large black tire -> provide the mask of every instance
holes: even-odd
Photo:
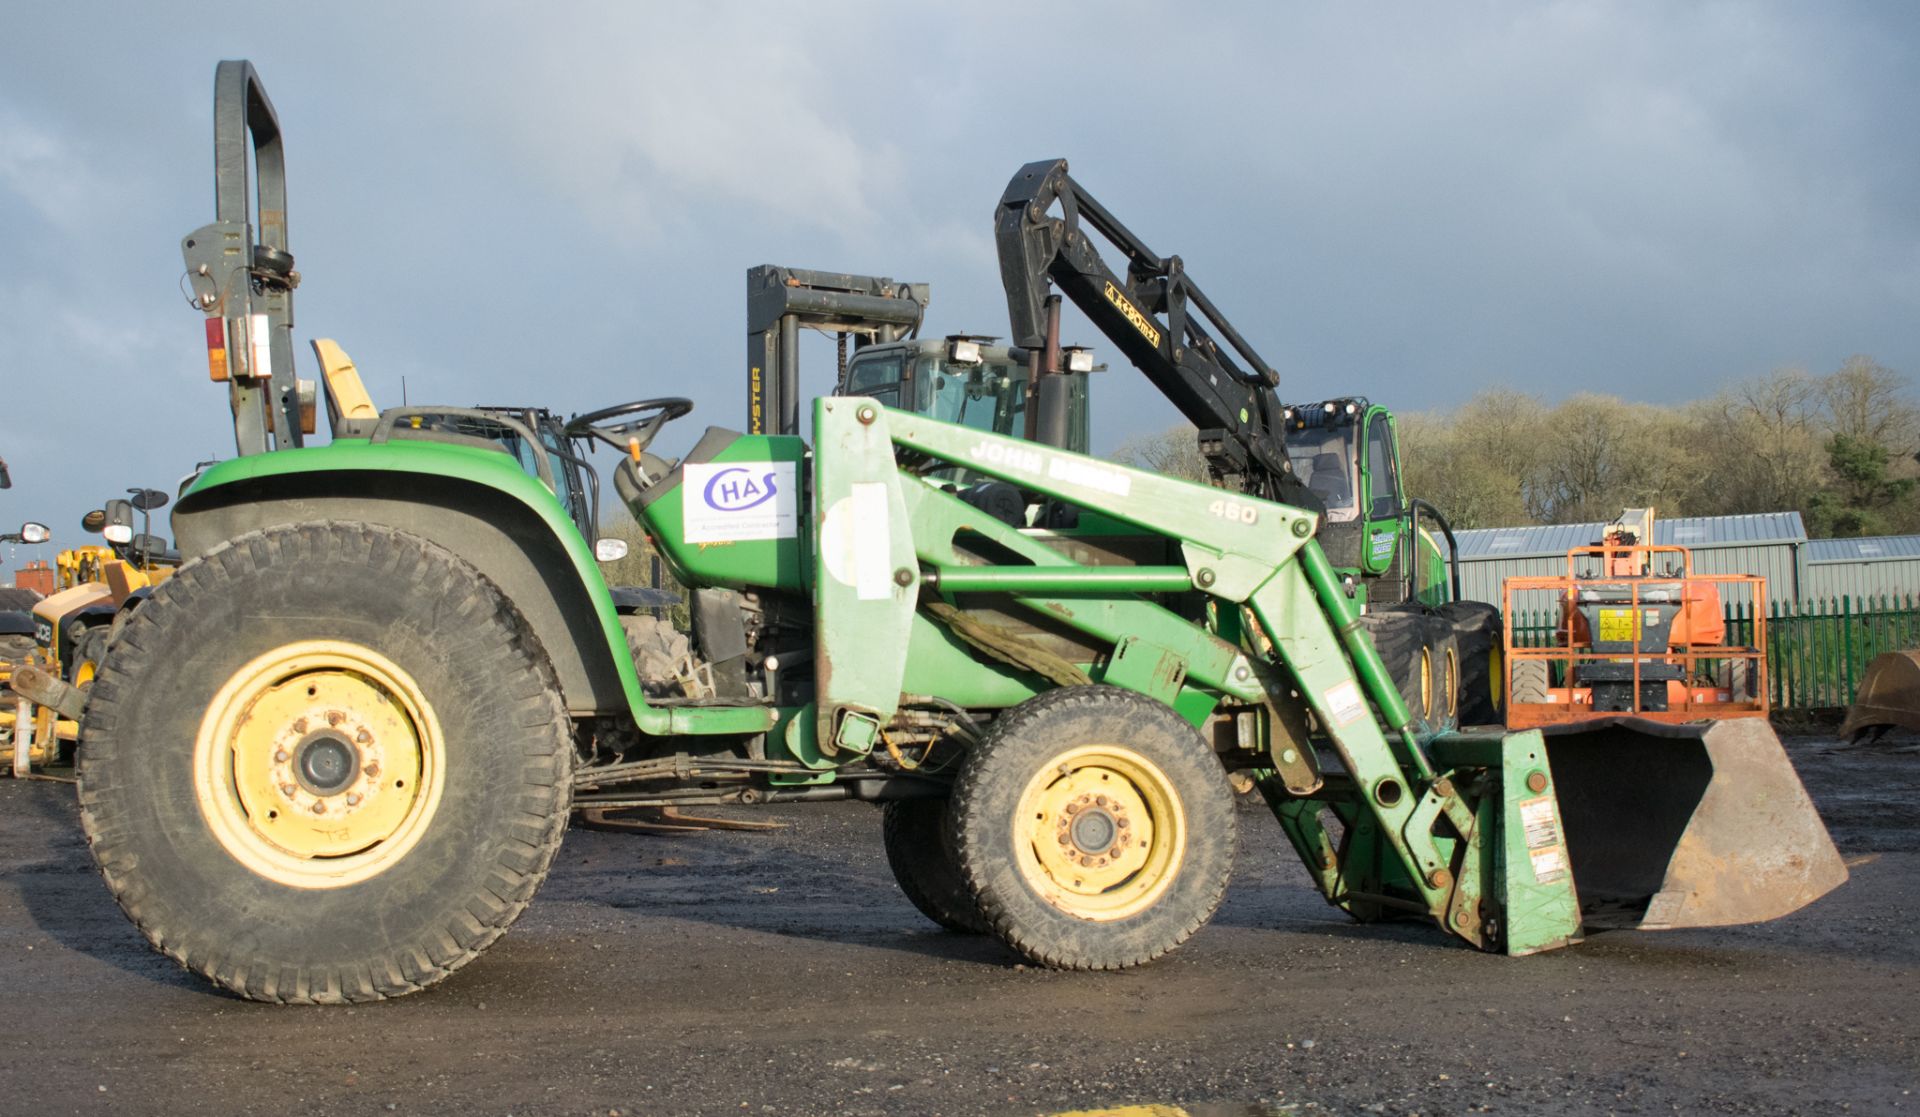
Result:
[[[89,688],[106,656],[109,639],[109,625],[101,624],[86,629],[75,641],[69,653],[65,676],[67,682],[83,689]]]
[[[1465,725],[1494,725],[1504,721],[1503,687],[1504,683],[1502,618],[1497,607],[1485,602],[1459,601],[1440,606],[1437,612],[1451,624],[1459,659],[1459,723]]]
[[[1458,718],[1459,655],[1451,623],[1418,604],[1374,606],[1360,620],[1373,640],[1375,648],[1413,718],[1416,731],[1430,735],[1454,728]]]
[[[228,990],[254,1000],[307,1003],[363,1002],[412,992],[441,980],[480,954],[520,915],[547,873],[566,827],[573,756],[570,728],[553,669],[530,629],[498,590],[458,556],[418,537],[365,523],[326,522],[248,533],[183,566],[132,616],[92,689],[83,723],[79,790],[83,823],[111,893],[157,949]]]
[[[1042,965],[1063,969],[1112,970],[1147,963],[1180,945],[1211,918],[1226,890],[1236,849],[1234,797],[1224,768],[1193,727],[1170,708],[1135,692],[1108,686],[1075,686],[1042,693],[994,722],[984,741],[971,752],[957,779],[950,808],[955,855],[974,898],[992,931],[1019,954]]]
[[[1548,700],[1550,688],[1550,662],[1542,659],[1516,659],[1511,665],[1511,687],[1509,697],[1509,704],[1541,704]]]
[[[963,934],[985,934],[990,928],[973,898],[958,865],[947,820],[948,799],[908,799],[888,802],[884,808],[883,841],[889,866],[907,899],[923,914],[947,930]]]

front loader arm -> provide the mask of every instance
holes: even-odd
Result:
[[[1441,812],[1469,831],[1474,820],[1453,789],[1438,780],[1410,726],[1412,718],[1370,640],[1354,625],[1354,615],[1313,535],[1316,517],[1307,511],[1027,442],[883,407],[871,400],[841,398],[816,401],[817,459],[823,476],[833,471],[841,454],[871,455],[870,446],[886,444],[985,474],[1081,507],[1095,507],[1118,520],[1179,543],[1185,567],[1088,567],[1032,553],[999,536],[1019,533],[985,524],[976,529],[1032,563],[940,565],[956,525],[924,513],[909,518],[918,568],[903,566],[896,531],[870,533],[871,556],[853,553],[820,564],[819,618],[824,654],[830,659],[844,642],[850,661],[875,632],[871,616],[859,625],[836,624],[836,601],[860,595],[860,567],[875,568],[867,605],[912,609],[923,581],[933,590],[964,587],[1005,591],[1039,609],[1051,598],[1098,597],[1163,614],[1130,616],[1135,623],[1193,625],[1133,594],[1197,590],[1235,608],[1244,606],[1258,623],[1253,648],[1274,669],[1243,680],[1233,668],[1200,672],[1221,679],[1221,689],[1247,700],[1307,703],[1351,780],[1333,793],[1389,847],[1424,909],[1438,919],[1446,910],[1452,882],[1444,872],[1452,853],[1435,838],[1433,817]],[[916,493],[887,518],[924,504],[916,491],[926,483],[901,473],[896,491]],[[1102,629],[1090,609],[1088,618],[1054,615],[1098,636]],[[836,711],[833,695],[822,692],[819,712],[824,729]]]

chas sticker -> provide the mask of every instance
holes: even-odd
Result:
[[[686,543],[706,543],[788,538],[797,536],[796,464],[792,462],[748,462],[740,463],[696,463],[683,466],[683,533]]]

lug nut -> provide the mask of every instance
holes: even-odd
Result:
[[[280,748],[275,751],[273,759],[277,763],[285,763],[290,759],[290,755],[285,748]]]
[[[337,727],[347,718],[343,711],[335,710],[328,710],[325,715],[326,720],[330,726]]]
[[[355,743],[362,745],[366,745],[371,744],[373,739],[371,734],[366,728],[362,727],[357,732],[355,736]]]
[[[297,720],[293,725],[293,731],[297,734],[303,734],[307,732],[309,724],[307,718],[303,717]]]
[[[346,800],[347,805],[351,807],[356,806],[363,800],[363,796],[357,792],[352,792],[347,795]]]
[[[316,815],[324,815],[326,812],[326,806],[324,802],[315,802],[312,807],[312,812]]]

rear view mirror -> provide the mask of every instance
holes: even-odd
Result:
[[[21,527],[20,532],[21,542],[29,544],[37,544],[47,542],[50,538],[50,530],[46,525],[36,522],[26,522]]]
[[[148,512],[159,509],[167,505],[170,499],[166,492],[150,489],[128,490],[133,494],[129,503],[136,510],[143,512]]]
[[[102,533],[108,542],[116,544],[125,544],[131,541],[134,534],[130,525],[113,523],[105,526]]]
[[[104,510],[97,509],[84,514],[81,526],[85,532],[99,534],[107,524],[107,518]]]

